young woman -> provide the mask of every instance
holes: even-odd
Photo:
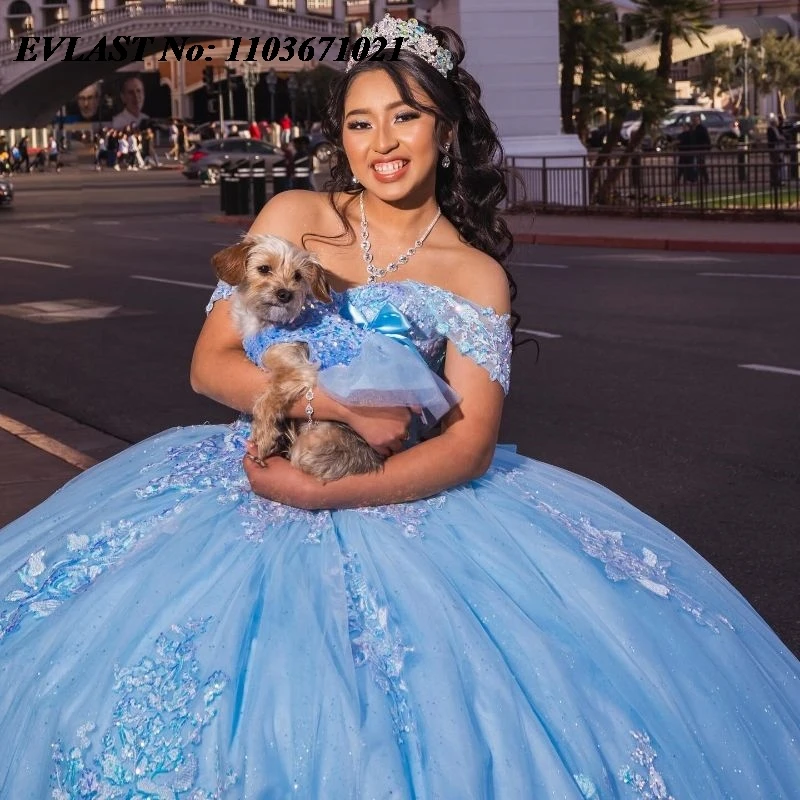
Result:
[[[229,286],[216,289],[191,367],[193,387],[246,414],[232,426],[200,426],[167,431],[90,470],[0,534],[0,668],[5,692],[0,693],[0,797],[71,798],[490,798],[791,798],[800,786],[800,665],[744,600],[707,562],[673,534],[598,484],[495,446],[509,375],[512,285],[501,264],[510,240],[495,207],[504,190],[496,162],[498,147],[475,83],[461,67],[462,42],[448,29],[426,30],[388,20],[377,31],[409,39],[397,61],[355,63],[331,97],[328,134],[340,148],[331,198],[286,191],[269,203],[252,227],[314,248],[330,271],[341,307],[365,325],[407,340],[463,397],[435,437],[419,442],[410,410],[347,408],[316,391],[311,416],[346,421],[388,458],[383,472],[320,485],[275,457],[262,466],[247,456],[247,413],[270,379],[245,356],[230,318]],[[305,398],[292,413],[305,419]]]

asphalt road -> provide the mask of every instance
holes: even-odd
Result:
[[[541,348],[521,346],[514,357],[512,385],[500,437],[527,456],[558,465],[606,485],[678,533],[729,579],[800,656],[800,583],[798,579],[798,538],[800,534],[800,313],[800,265],[795,257],[600,250],[520,245],[513,257],[523,329],[534,331]],[[188,384],[188,364],[214,280],[208,257],[237,237],[238,228],[208,222],[218,205],[217,190],[203,190],[176,174],[154,173],[68,173],[17,178],[17,208],[0,215],[0,338],[3,342],[0,386],[127,441],[134,442],[170,426],[231,420],[232,412],[193,394]],[[40,314],[35,321],[18,314]]]

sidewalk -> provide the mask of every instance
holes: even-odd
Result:
[[[741,252],[783,254],[800,254],[800,225],[794,222],[657,218],[644,218],[585,214],[561,215],[525,212],[504,215],[517,244],[533,244],[562,246],[711,252]],[[215,223],[233,225],[244,231],[252,224],[254,218],[247,216],[209,215],[208,220]]]
[[[517,243],[530,244],[685,251],[746,252],[781,254],[800,254],[800,226],[797,222],[722,220],[605,216],[590,214],[559,215],[522,213],[504,215]]]
[[[129,443],[110,436],[5,390],[0,389],[0,515],[0,527],[12,521],[45,499],[68,481],[89,467],[123,450]]]

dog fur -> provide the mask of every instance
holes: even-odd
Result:
[[[254,402],[252,436],[260,460],[279,452],[283,452],[294,466],[324,481],[336,480],[347,475],[377,471],[383,466],[383,459],[366,441],[345,424],[331,421],[315,421],[312,425],[286,417],[290,407],[317,384],[318,366],[310,360],[308,346],[304,341],[273,344],[264,354],[262,364],[271,374],[269,388]],[[330,290],[325,271],[314,255],[278,237],[248,234],[239,242],[213,255],[212,263],[219,278],[236,287],[232,299],[232,317],[244,339],[251,336],[266,326],[286,324],[297,318],[308,298],[312,296],[324,303],[331,302]]]

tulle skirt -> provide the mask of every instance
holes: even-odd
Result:
[[[0,534],[0,797],[10,800],[141,798],[477,799],[606,798],[775,800],[800,797],[800,664],[736,590],[682,540],[610,491],[591,481],[498,447],[491,469],[477,481],[415,503],[331,512],[299,511],[252,495],[241,468],[247,425],[170,429],[87,471]]]

